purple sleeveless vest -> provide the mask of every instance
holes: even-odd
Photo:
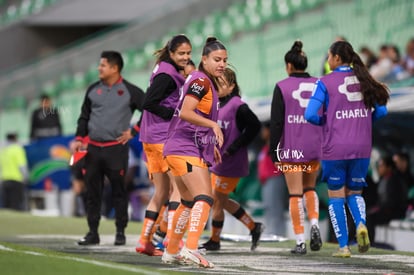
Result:
[[[246,104],[237,96],[233,96],[226,104],[219,109],[218,122],[223,132],[224,138],[224,144],[220,150],[221,154],[232,144],[235,139],[241,135],[241,133],[237,127],[236,122],[236,114],[238,109],[241,105]],[[230,177],[243,177],[249,174],[247,147],[242,147],[236,152],[232,155],[224,158],[222,163],[213,166],[210,170],[217,175],[221,176]]]
[[[314,160],[319,160],[321,156],[322,128],[311,124],[306,121],[304,117],[304,112],[314,89],[317,78],[311,77],[304,78],[302,77],[289,77],[277,83],[281,91],[283,97],[285,108],[285,117],[283,134],[282,136],[276,152],[279,160],[283,162],[308,162]]]
[[[321,78],[321,80],[326,87],[328,93],[329,101],[326,113],[326,122],[323,128],[323,151],[322,160],[339,160],[363,158],[369,158],[371,153],[372,141],[372,112],[365,107],[360,89],[359,81],[353,72],[334,72]]]
[[[144,110],[143,113],[140,128],[140,141],[147,143],[155,144],[159,144],[164,143],[167,137],[168,132],[167,132],[170,121],[162,118],[148,111]],[[176,108],[179,100],[179,92],[185,80],[183,76],[178,72],[174,66],[166,62],[163,61],[156,65],[151,76],[150,81],[150,86],[152,83],[154,78],[158,75],[162,73],[168,74],[175,82],[177,87],[175,91],[166,98],[160,102],[160,105],[171,108]]]
[[[181,98],[173,118],[172,119],[169,128],[169,134],[164,146],[164,156],[170,155],[191,156],[202,158],[208,165],[212,165],[214,162],[214,148],[216,144],[216,141],[214,133],[211,128],[204,127],[195,125],[183,120],[178,116],[183,103],[184,94]],[[191,83],[198,78],[202,78],[209,81],[213,96],[212,101],[212,106],[210,114],[204,114],[196,109],[195,112],[204,117],[213,121],[217,121],[218,115],[218,99],[217,92],[211,80],[203,73],[199,71],[193,71],[187,78],[182,91],[188,91]]]

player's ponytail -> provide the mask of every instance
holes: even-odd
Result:
[[[352,67],[357,78],[359,80],[364,103],[367,108],[373,108],[377,104],[381,105],[385,105],[389,98],[389,91],[387,87],[383,84],[375,80],[371,75],[362,61],[358,54],[354,51],[352,46],[349,42],[345,41],[336,41],[330,46],[330,51],[333,56],[338,55],[341,59],[343,64],[348,64]]]

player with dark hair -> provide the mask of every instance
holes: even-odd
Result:
[[[212,230],[210,239],[200,247],[209,250],[220,250],[220,236],[224,223],[224,209],[230,213],[247,227],[252,237],[251,251],[257,247],[264,228],[263,224],[254,221],[253,219],[237,201],[229,198],[229,194],[235,190],[241,177],[247,176],[249,172],[247,145],[252,142],[259,132],[261,127],[261,123],[245,102],[240,99],[240,89],[238,85],[235,72],[231,68],[226,68],[223,75],[219,80],[220,85],[218,91],[220,106],[218,121],[224,135],[224,142],[223,146],[220,150],[222,157],[222,163],[213,165],[210,169],[211,173],[211,180],[215,202],[214,202],[212,214]]]
[[[198,250],[198,242],[208,219],[209,213],[214,201],[212,191],[208,167],[221,161],[219,150],[223,143],[223,134],[217,122],[218,110],[217,79],[223,75],[227,62],[227,51],[223,44],[215,38],[208,38],[203,48],[201,61],[197,70],[191,73],[183,87],[183,94],[169,128],[170,133],[164,146],[164,154],[170,169],[175,178],[181,197],[181,203],[175,213],[173,220],[173,229],[171,237],[161,260],[166,263],[180,263],[186,261],[205,268],[213,267],[213,264],[203,257]],[[186,230],[188,229],[186,244],[179,252],[179,244]]]
[[[345,41],[337,41],[330,46],[328,54],[328,63],[333,72],[323,77],[316,82],[316,87],[305,113],[306,120],[323,128],[322,153],[322,167],[323,173],[322,178],[328,183],[329,204],[328,209],[334,231],[339,244],[339,250],[332,255],[336,257],[351,257],[351,252],[348,246],[348,231],[346,218],[345,203],[352,214],[357,231],[358,250],[362,253],[369,251],[370,243],[366,223],[366,207],[364,199],[361,195],[363,188],[367,185],[365,181],[368,169],[372,146],[372,122],[386,115],[387,111],[386,104],[389,98],[388,90],[386,86],[374,80],[350,43]],[[323,114],[319,113],[322,108]]]
[[[166,45],[155,53],[157,59],[156,64],[150,79],[150,85],[147,91],[143,106],[144,109],[141,121],[140,139],[143,143],[143,147],[147,161],[147,165],[148,173],[155,187],[155,191],[147,207],[139,241],[135,251],[149,255],[162,255],[162,251],[157,251],[151,241],[151,235],[156,221],[160,213],[162,206],[167,203],[170,217],[166,223],[171,223],[171,219],[179,204],[180,199],[178,190],[175,186],[174,179],[168,172],[168,165],[163,156],[163,148],[168,135],[168,128],[179,100],[181,87],[184,83],[185,79],[180,72],[188,63],[191,58],[191,51],[192,49],[190,41],[185,35],[180,34],[173,37],[166,43]],[[169,233],[167,228],[158,228],[156,232],[156,239],[161,240]]]
[[[303,116],[304,111],[307,106],[311,94],[315,85],[316,78],[311,76],[306,72],[308,60],[306,55],[302,49],[303,45],[301,41],[295,41],[292,47],[285,55],[286,72],[289,76],[276,84],[273,95],[271,113],[271,124],[270,129],[271,133],[270,144],[271,156],[277,170],[284,173],[289,193],[289,211],[296,240],[296,247],[291,250],[291,254],[307,254],[304,232],[305,206],[311,226],[310,233],[310,248],[314,251],[320,250],[322,243],[318,222],[319,218],[319,200],[315,188],[320,165],[319,161],[321,154],[321,138],[322,132],[320,128],[306,122]]]

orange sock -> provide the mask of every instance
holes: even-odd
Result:
[[[171,201],[168,206],[167,221],[167,232],[166,237],[168,240],[171,235],[171,232],[173,227],[172,226],[173,217],[174,217],[176,211],[180,204],[181,203],[177,202]]]
[[[178,253],[179,249],[179,244],[183,237],[189,220],[191,209],[190,207],[183,205],[185,204],[180,204],[178,208],[176,210],[173,217],[171,227],[172,225],[172,230],[170,230],[170,234],[168,244],[166,249],[168,253],[173,254],[174,254]]]
[[[308,212],[308,217],[309,221],[318,221],[319,219],[319,200],[318,195],[314,189],[309,189],[308,191],[307,189],[303,195],[305,200],[306,209]]]
[[[203,200],[197,200],[194,205],[191,211],[190,216],[190,220],[188,226],[188,232],[186,244],[186,247],[191,250],[194,250],[198,248],[198,242],[200,237],[204,230],[206,223],[208,219],[213,199],[211,199],[211,204]],[[210,197],[206,197],[205,195],[201,195],[206,199],[210,199]]]
[[[316,222],[319,218],[319,201],[317,193],[316,194],[315,190],[312,189],[310,190],[305,191],[304,195],[305,203],[308,215],[308,217],[309,221],[316,220]]]
[[[293,227],[294,232],[296,235],[305,233],[304,232],[304,214],[303,201],[302,196],[296,195],[291,195],[289,199],[289,210]]]
[[[303,195],[305,199],[306,210],[308,211],[308,217],[309,221],[316,220],[316,221],[319,220],[319,200],[318,195],[314,189],[309,189],[308,191],[307,189]]]
[[[163,217],[163,215],[159,215],[159,213],[163,213],[163,212],[165,208],[163,205],[162,208],[161,207],[160,212],[157,213],[157,217],[154,223],[154,224],[151,229],[150,240],[152,239],[152,236],[159,227],[160,229],[160,225],[162,221]]]
[[[168,208],[165,206],[163,206],[160,212],[163,215],[160,215],[162,218],[159,223],[159,230],[164,233],[167,232],[168,226]]]
[[[212,223],[212,230],[210,239],[215,242],[220,242],[220,237],[224,223],[224,221],[219,221],[213,220]]]
[[[254,221],[250,215],[240,206],[238,210],[237,209],[235,213],[231,214],[240,221],[251,231],[255,228],[255,224]]]
[[[153,233],[152,231],[155,226],[155,221],[156,221],[158,217],[158,213],[156,212],[147,210],[145,213],[145,216],[142,228],[140,237],[140,241],[143,243],[149,242],[151,238]]]

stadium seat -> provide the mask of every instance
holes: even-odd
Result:
[[[13,132],[17,132],[19,137],[20,141],[24,142],[26,137],[28,137],[29,127],[29,121],[27,117],[26,111],[24,110],[13,109],[13,110],[2,111],[0,115],[0,125],[3,127],[0,127],[0,135],[2,139],[5,137],[6,133]]]
[[[230,6],[227,10],[227,16],[230,18],[235,32],[238,32],[244,30],[247,26],[247,22],[244,11],[244,4],[241,2],[236,2],[236,3]]]
[[[33,4],[33,0],[24,0],[20,3],[19,10],[19,15],[23,17],[29,15],[31,12],[32,14]]]
[[[8,110],[25,110],[27,106],[27,101],[25,97],[23,96],[9,96],[11,97],[3,101],[3,107]]]
[[[261,17],[263,22],[267,22],[271,20],[273,15],[274,15],[275,8],[274,4],[272,0],[261,0],[263,1],[259,1],[259,6],[258,4],[257,10]]]
[[[71,134],[75,133],[78,119],[80,114],[81,108],[85,93],[85,91],[74,91],[70,93],[63,93],[59,95],[56,99],[55,105],[60,107],[59,108],[61,123],[63,126],[63,130],[64,134]]]
[[[13,2],[8,4],[8,2],[4,0],[0,0],[0,6],[8,5],[8,6],[4,13],[0,15],[1,20],[0,21],[1,24],[8,24],[23,19],[28,16],[34,13],[38,13],[45,8],[50,5],[61,0],[23,0],[18,3]]]
[[[32,0],[33,2],[33,13],[35,13],[39,12],[48,4],[48,0]]]
[[[86,84],[87,85],[85,77],[85,73],[80,71],[75,73],[74,72],[73,77],[72,88],[75,89],[83,88]]]
[[[139,57],[143,59],[145,61],[145,65],[147,61],[153,59],[155,51],[163,47],[162,41],[158,40],[159,41],[151,41],[146,43],[143,48],[139,55]],[[140,60],[135,60],[138,61]]]
[[[71,90],[74,84],[74,75],[66,74],[61,76],[57,84],[57,88],[55,91],[57,92],[52,96],[58,96],[59,94],[60,93],[66,90]]]
[[[41,94],[46,94],[50,96],[56,96],[58,93],[58,86],[55,82],[50,80],[51,81],[46,81],[41,90]]]
[[[288,3],[288,0],[275,0],[276,2],[276,15],[278,16],[277,19],[281,18],[285,18],[289,17],[292,13],[292,11]]]
[[[3,19],[6,24],[10,23],[16,20],[19,16],[19,11],[17,5],[11,4],[13,5],[8,6],[8,7],[5,14],[4,15]]]
[[[93,63],[93,65],[92,63],[87,71],[86,70],[85,76],[85,80],[87,84],[88,85],[98,80],[98,65],[97,63]]]

